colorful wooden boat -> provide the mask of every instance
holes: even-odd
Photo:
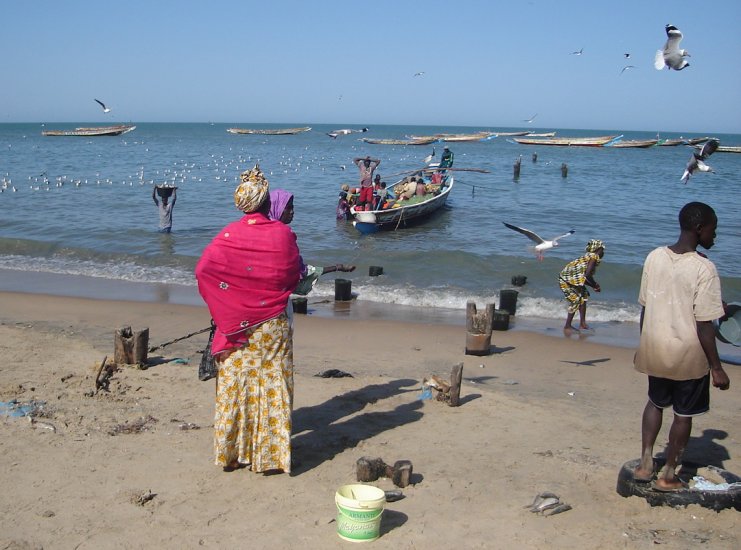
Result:
[[[707,137],[693,138],[685,138],[682,137],[678,138],[674,138],[659,140],[658,145],[661,146],[669,146],[688,145],[692,145],[701,144],[707,141],[712,138]]]
[[[371,144],[386,145],[427,145],[439,141],[439,139],[434,137],[424,137],[426,138],[392,139],[364,138],[361,138],[361,141]]]
[[[437,194],[431,193],[422,197],[416,197],[409,201],[400,201],[396,203],[398,206],[381,210],[367,211],[356,211],[354,206],[350,210],[354,227],[363,234],[369,234],[384,230],[393,230],[406,228],[421,223],[436,213],[443,207],[454,184],[454,176],[448,172]],[[393,185],[394,189],[403,182],[403,180]]]
[[[42,136],[76,136],[81,137],[104,136],[115,136],[124,134],[132,131],[137,127],[134,125],[113,125],[115,126],[97,127],[79,127],[72,130],[48,130],[42,131]]]
[[[530,132],[525,135],[528,137],[553,137],[557,136],[555,131],[554,132],[538,133],[534,133]],[[501,135],[503,134],[498,134]]]
[[[647,140],[620,140],[615,142],[608,145],[609,147],[622,148],[648,148],[657,145],[659,139],[649,139]]]
[[[530,136],[521,138],[511,138],[517,143],[527,145],[560,146],[574,146],[597,147],[603,146],[623,136],[606,136],[584,137],[563,137],[541,138],[531,138]]]
[[[227,133],[238,134],[265,135],[293,135],[309,131],[312,127],[300,127],[296,128],[270,129],[231,128],[226,129]]]

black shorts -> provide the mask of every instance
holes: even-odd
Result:
[[[697,416],[708,412],[709,408],[710,394],[709,390],[710,384],[710,373],[701,378],[681,381],[649,376],[649,382],[648,395],[649,399],[656,407],[663,409],[672,406],[675,414],[679,416],[690,417]]]

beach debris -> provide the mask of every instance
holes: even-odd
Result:
[[[437,401],[446,402],[449,406],[456,407],[459,405],[460,397],[460,390],[462,378],[463,362],[453,366],[449,381],[442,378],[436,375],[432,375],[428,378],[423,379],[422,384],[422,397],[419,399],[424,399],[425,394],[429,391]]]
[[[523,506],[523,507],[533,513],[537,513],[546,516],[558,514],[572,509],[570,505],[561,501],[559,496],[551,492],[546,491],[537,494],[531,504]]]
[[[720,143],[719,139],[711,139],[704,143],[699,152],[694,151],[686,166],[680,181],[682,181],[686,185],[694,171],[707,172],[715,172],[709,165],[705,163],[705,160],[716,151]]]
[[[353,375],[344,371],[337,369],[327,369],[329,370],[322,371],[314,375],[315,377],[328,378],[334,378],[353,377]]]
[[[386,502],[394,502],[400,500],[404,498],[403,492],[399,488],[394,490],[390,490],[384,491]]]
[[[16,399],[12,399],[11,401],[5,402],[0,401],[0,415],[15,417],[29,417],[42,416],[44,405],[47,403],[43,401],[32,400],[27,402],[21,402]]]
[[[107,433],[110,435],[131,434],[135,434],[150,430],[152,424],[153,424],[159,421],[150,415],[148,415],[131,422],[126,422],[115,426]]]
[[[691,56],[688,51],[678,47],[684,36],[679,29],[671,24],[666,24],[665,29],[668,38],[663,49],[656,52],[654,65],[657,70],[661,70],[665,68],[672,69],[679,71],[689,66],[689,62],[683,58]]]
[[[150,347],[147,352],[151,353],[165,347],[177,342],[187,339],[193,336],[201,334],[212,330],[211,326],[207,327],[174,339],[164,343],[157,346]]]
[[[185,422],[177,418],[173,418],[169,421],[172,423],[179,423],[178,428],[183,431],[192,430],[199,430],[200,426],[192,422]]]
[[[95,390],[92,396],[100,390],[110,391],[110,381],[114,373],[118,371],[117,365],[112,363],[107,363],[108,358],[106,355],[96,370],[95,383]]]
[[[390,478],[395,486],[403,488],[410,484],[413,471],[413,466],[411,460],[399,460],[395,462],[393,466],[387,464],[380,458],[367,457],[362,457],[356,461],[356,473],[357,481],[364,482],[376,481],[380,478]]]
[[[132,503],[141,506],[143,506],[154,499],[157,495],[157,493],[154,493],[150,490],[148,490],[143,492],[132,495],[131,500]]]
[[[32,427],[45,429],[50,431],[55,434],[57,431],[56,427],[52,424],[47,422],[37,420],[33,417],[29,415],[29,421]]]

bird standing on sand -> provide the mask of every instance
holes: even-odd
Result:
[[[109,113],[110,111],[110,109],[106,107],[106,106],[104,103],[97,99],[94,99],[94,101],[98,103],[102,108],[104,113]]]
[[[665,67],[679,71],[689,66],[689,63],[683,58],[691,56],[686,50],[680,49],[679,45],[683,37],[682,32],[673,25],[667,24],[665,28],[667,36],[667,40],[663,49],[656,52],[654,65],[657,70],[663,70]]]
[[[684,172],[680,181],[686,184],[691,176],[695,171],[706,172],[714,172],[712,168],[704,162],[718,147],[720,143],[718,139],[710,139],[702,147],[699,152],[693,152],[692,156],[687,164]]]
[[[426,164],[428,164],[432,161],[435,156],[435,149],[433,146],[432,152],[431,154],[425,157],[423,162]]]
[[[532,231],[503,222],[504,225],[508,228],[518,232],[528,237],[532,241],[536,243],[535,247],[531,247],[535,253],[538,260],[542,261],[544,252],[549,249],[554,248],[558,246],[558,240],[573,234],[575,230],[571,230],[565,234],[555,237],[551,240],[545,240]]]

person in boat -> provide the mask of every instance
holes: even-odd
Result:
[[[427,194],[427,189],[426,185],[422,176],[421,176],[417,179],[417,183],[415,191],[416,196],[420,196],[421,197]]]
[[[654,481],[654,488],[661,491],[678,491],[686,486],[674,473],[691,435],[693,417],[709,412],[710,398],[710,383],[721,390],[729,389],[730,380],[723,368],[718,354],[714,321],[725,315],[721,294],[721,282],[714,264],[703,254],[697,251],[698,246],[709,250],[714,244],[718,220],[714,210],[706,203],[692,202],[685,205],[679,212],[680,233],[676,244],[657,248],[649,253],[644,263],[638,300],[641,305],[639,346],[634,361],[636,370],[648,375],[648,399],[642,415],[642,449],[640,462],[633,476],[637,481],[652,482],[656,473],[654,469],[653,447],[662,425],[663,409],[672,407],[674,415],[669,434],[664,473]]]
[[[452,167],[454,159],[454,153],[450,150],[448,146],[444,146],[440,161],[438,167],[441,171]]]
[[[301,278],[296,288],[293,293],[305,296],[312,290],[318,279],[323,274],[334,272],[351,272],[355,270],[355,265],[337,264],[323,267],[306,264],[301,256],[299,256],[299,266]],[[270,192],[270,203],[269,218],[273,220],[277,220],[288,226],[292,221],[294,217],[294,195],[286,190],[280,189],[276,189]]]
[[[360,173],[360,195],[357,202],[357,209],[361,210],[372,209],[373,205],[373,176],[374,172],[381,162],[379,159],[374,159],[367,155],[364,159],[359,157],[353,159],[353,163],[357,165]]]
[[[164,233],[171,233],[173,211],[177,196],[177,187],[161,186],[154,185],[152,194],[152,198],[159,211],[159,232]],[[161,200],[157,201],[157,195],[159,195]]]
[[[584,255],[568,263],[559,274],[559,285],[568,303],[568,311],[564,329],[568,331],[574,329],[572,322],[577,310],[580,316],[580,329],[589,329],[586,320],[587,303],[590,295],[586,287],[591,287],[597,292],[601,292],[601,288],[594,278],[594,273],[604,255],[605,246],[602,240],[593,239],[587,242]]]
[[[291,472],[291,442],[293,393],[293,331],[289,321],[287,307],[291,294],[300,280],[299,253],[295,234],[285,225],[268,217],[270,205],[268,180],[256,164],[253,169],[242,173],[234,195],[234,203],[245,216],[228,225],[206,246],[195,268],[198,289],[216,326],[211,350],[217,368],[214,431],[215,464],[227,471],[247,467],[253,472],[274,473]]]
[[[401,190],[398,195],[398,201],[405,201],[410,199],[416,195],[417,189],[417,178],[414,176],[410,176],[406,183],[403,186]]]
[[[381,181],[377,192],[377,196],[376,209],[381,210],[389,207],[392,202],[392,196],[390,191],[387,187],[387,182]]]
[[[339,194],[338,202],[336,210],[336,216],[338,220],[348,220],[350,217],[350,212],[349,193],[350,189],[348,184],[342,184]]]

